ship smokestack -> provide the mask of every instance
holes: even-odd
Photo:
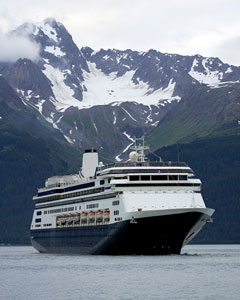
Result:
[[[88,149],[83,153],[82,168],[82,174],[85,178],[94,177],[96,170],[96,169],[98,165],[98,154],[96,150],[94,149]]]

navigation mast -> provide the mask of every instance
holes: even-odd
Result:
[[[144,162],[145,160],[145,156],[144,151],[149,150],[149,147],[145,145],[144,137],[140,137],[142,138],[135,138],[135,140],[134,144],[130,149],[134,150],[137,154],[137,162]]]

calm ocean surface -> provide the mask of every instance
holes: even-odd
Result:
[[[229,299],[240,299],[240,245],[192,245],[183,248],[182,255],[162,256],[78,256],[39,254],[31,247],[0,247],[0,299],[9,300],[19,299],[24,300],[72,299],[116,300],[125,299],[145,300],[162,299]]]

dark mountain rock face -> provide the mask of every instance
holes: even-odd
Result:
[[[19,91],[22,91],[22,96],[29,101],[34,104],[38,103],[39,99],[44,99],[49,100],[51,97],[54,98],[54,95],[51,86],[51,82],[42,72],[39,66],[30,60],[26,59],[19,59],[16,63],[11,66],[5,74],[5,77],[12,87]]]

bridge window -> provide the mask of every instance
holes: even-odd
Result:
[[[128,180],[133,181],[139,181],[139,176],[130,176],[130,179]]]
[[[178,180],[178,176],[176,175],[169,175],[169,180]]]
[[[153,175],[152,177],[152,181],[153,180],[159,181],[157,180],[161,181],[159,180],[165,181],[163,180],[168,180],[167,175]]]
[[[149,181],[150,180],[150,176],[146,175],[142,175],[144,176],[141,176],[141,180],[144,181]]]
[[[179,175],[179,180],[187,180],[187,175]]]

